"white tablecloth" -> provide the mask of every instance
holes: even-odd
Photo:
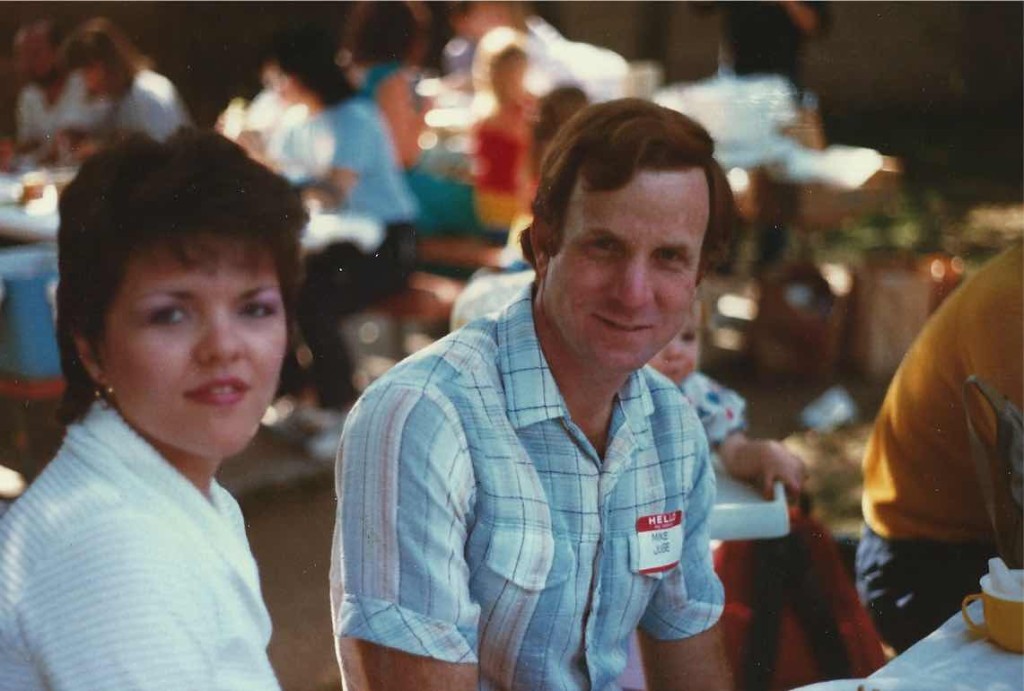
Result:
[[[1024,655],[1009,652],[968,631],[960,613],[957,612],[931,634],[895,658],[868,678],[859,680],[840,680],[801,687],[798,691],[945,691],[1021,691],[1024,687]],[[970,604],[970,613],[975,622],[983,619],[981,601]]]
[[[380,223],[365,217],[347,214],[313,214],[302,238],[304,250],[315,251],[332,242],[351,241],[366,252],[371,252],[379,246],[384,237],[384,228]],[[33,208],[7,203],[0,205],[0,238],[23,243],[48,242],[56,241],[60,216],[54,211],[33,214]]]
[[[0,205],[0,238],[22,243],[45,242],[51,242],[56,240],[59,221],[56,212],[37,214],[28,213],[22,206],[10,204]]]

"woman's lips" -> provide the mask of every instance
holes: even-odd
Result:
[[[203,384],[184,393],[185,397],[197,403],[216,406],[231,405],[240,401],[249,390],[250,386],[238,378],[220,378]]]

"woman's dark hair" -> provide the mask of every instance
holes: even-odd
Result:
[[[151,61],[141,53],[121,30],[106,18],[94,18],[80,25],[65,41],[61,49],[64,62],[68,69],[72,70],[99,63],[112,75],[114,83],[126,90],[138,72],[151,67]]]
[[[692,119],[678,112],[642,99],[626,98],[588,106],[576,114],[555,135],[542,161],[537,191],[532,206],[534,222],[519,238],[524,257],[533,266],[538,251],[553,257],[561,248],[568,205],[578,181],[587,191],[611,191],[623,188],[642,170],[660,171],[698,168],[704,173],[709,193],[709,217],[699,262],[699,275],[703,276],[727,251],[735,219],[735,203],[726,176],[713,156],[714,143],[707,131]]]
[[[352,63],[362,65],[396,61],[405,64],[419,64],[426,49],[431,23],[429,10],[422,3],[409,0],[393,1],[365,0],[354,4],[347,18],[344,46]]]
[[[263,56],[265,62],[275,62],[281,71],[300,82],[311,91],[327,106],[335,105],[355,95],[355,90],[337,62],[338,45],[334,35],[326,28],[314,24],[285,30],[275,35]]]
[[[300,198],[286,181],[250,159],[240,147],[215,133],[183,130],[161,144],[144,135],[135,135],[89,158],[60,198],[58,241],[60,279],[57,292],[57,334],[62,366],[67,386],[57,414],[62,423],[70,423],[82,417],[96,396],[96,387],[80,359],[75,340],[76,334],[95,346],[102,341],[108,311],[122,283],[128,262],[143,252],[166,249],[188,266],[208,261],[226,250],[224,242],[246,253],[268,251],[274,261],[291,334],[293,330],[295,300],[302,278],[299,238],[308,218]]]

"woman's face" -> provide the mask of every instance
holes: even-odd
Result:
[[[264,87],[273,91],[285,104],[292,105],[302,102],[304,94],[300,82],[284,71],[275,63],[268,63],[262,68],[261,79]]]
[[[142,253],[129,259],[123,281],[105,317],[105,334],[94,350],[81,339],[76,340],[90,375],[103,387],[112,388],[112,400],[127,422],[203,492],[222,461],[245,447],[257,431],[258,425],[274,394],[287,341],[286,316],[274,263],[266,250],[247,253],[229,245],[215,244],[216,252],[189,266],[165,249]]]

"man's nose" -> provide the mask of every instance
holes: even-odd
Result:
[[[641,306],[647,304],[653,295],[652,278],[649,267],[643,262],[638,260],[627,261],[621,268],[618,280],[617,292],[620,302],[626,306]]]

